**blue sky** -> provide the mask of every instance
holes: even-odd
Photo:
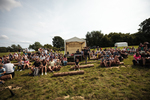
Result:
[[[71,38],[75,36],[81,38],[85,38],[86,32],[97,31],[101,30],[103,34],[108,34],[111,32],[134,33],[138,31],[139,25],[141,22],[150,17],[150,0],[0,0],[0,46],[6,46],[4,47],[10,46],[13,44],[20,44],[24,48],[28,48],[29,44],[33,44],[36,41],[40,42],[42,45],[47,44],[52,44],[52,38],[55,36],[59,36],[63,38],[63,39],[67,39]]]

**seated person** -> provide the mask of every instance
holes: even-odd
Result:
[[[60,70],[62,64],[60,60],[58,59],[57,58],[56,67],[57,69],[55,70]]]
[[[63,61],[64,66],[68,65],[67,64],[67,58],[64,54]]]
[[[17,71],[19,71],[20,70],[21,72],[24,67],[24,62],[21,58],[20,61],[18,63],[18,67]]]
[[[0,77],[4,75],[6,72],[5,68],[3,68],[3,65],[0,65]]]
[[[79,49],[77,49],[76,54],[80,54]]]
[[[120,63],[120,59],[119,61],[117,54],[114,58],[114,63],[115,65],[119,65]]]
[[[29,70],[30,67],[29,63],[30,65],[29,60],[29,59],[25,58],[24,62],[24,66],[23,69],[25,69],[26,65]]]
[[[104,66],[107,66],[105,60],[104,56],[103,56],[100,63],[100,66],[103,66],[104,63]]]
[[[3,65],[3,69],[4,67],[6,71],[5,75],[11,74],[13,78],[15,74],[14,71],[15,67],[14,64],[11,63],[9,59],[8,61],[7,59],[6,64]]]
[[[37,60],[34,62],[32,67],[31,68],[32,73],[34,73],[35,69],[40,69],[41,65],[41,63],[39,59],[35,59]]]
[[[145,51],[143,51],[142,50],[141,55],[142,66],[145,66],[146,60],[147,58],[145,54]]]
[[[133,57],[135,58],[132,60],[134,65],[136,65],[136,63],[139,63],[141,59],[141,54],[140,56],[138,51]]]
[[[92,57],[95,58],[96,58],[96,55],[94,50],[92,51],[93,53]]]
[[[45,59],[42,61],[41,70],[42,73],[40,74],[43,75],[43,70],[45,67],[45,75],[47,75],[47,63]]]
[[[111,65],[115,64],[114,63],[114,58],[112,54],[109,58],[111,62]]]
[[[76,59],[75,62],[75,64],[74,71],[77,67],[80,71],[79,64],[79,59]]]
[[[49,62],[49,66],[48,68],[52,73],[54,69],[55,69],[56,65],[52,57]]]
[[[9,56],[9,60],[12,61],[13,60],[13,56],[10,52]]]
[[[105,68],[106,66],[109,67],[107,66],[111,67],[111,61],[109,57],[107,57],[105,61],[106,64],[104,65],[106,65]]]
[[[0,57],[0,64],[3,65],[2,61],[2,57]]]

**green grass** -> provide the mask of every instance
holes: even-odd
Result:
[[[57,99],[59,100],[64,98],[62,97],[69,95],[70,97],[65,100],[70,100],[73,98],[71,97],[80,96],[85,98],[83,99],[92,100],[108,100],[112,99],[114,100],[119,99],[128,100],[132,99],[137,100],[149,100],[150,96],[150,69],[138,66],[133,66],[132,63],[133,56],[129,55],[128,59],[124,59],[124,62],[126,67],[114,68],[111,69],[102,67],[99,66],[100,61],[98,61],[94,63],[94,67],[82,69],[85,73],[82,75],[65,76],[61,77],[52,77],[53,73],[48,73],[48,75],[33,77],[27,75],[30,70],[25,69],[27,70],[20,72],[15,71],[15,76],[13,79],[6,81],[5,85],[7,86],[11,86],[15,87],[18,86],[23,88],[18,90],[13,90],[16,96],[12,97],[11,96],[10,92],[6,89],[4,89],[4,87],[1,83],[0,88],[0,100],[4,100],[9,99],[7,100],[33,99],[46,100],[44,99],[52,100]],[[68,66],[63,66],[59,72],[63,72],[70,71],[70,65],[66,65]],[[75,99],[74,100],[80,99],[78,100],[83,100],[79,98]]]

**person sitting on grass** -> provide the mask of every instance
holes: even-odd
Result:
[[[30,68],[29,61],[29,59],[25,58],[24,63],[24,67],[23,68],[24,70],[27,65],[28,70]]]
[[[55,70],[60,70],[61,66],[62,65],[60,60],[58,59],[57,58],[56,67],[57,69]]]
[[[4,66],[0,64],[0,77],[4,75],[6,72],[5,68],[2,67]]]
[[[63,61],[64,66],[68,65],[67,64],[67,58],[64,54]]]
[[[106,66],[109,67],[107,66],[111,67],[111,62],[108,56],[107,57],[105,61],[106,64],[104,65],[106,65],[105,68]]]
[[[111,65],[115,64],[114,63],[114,58],[112,54],[109,58],[111,62]]]
[[[9,59],[8,61],[7,59],[6,64],[3,65],[3,69],[4,67],[6,71],[5,75],[11,74],[13,78],[15,75],[15,71],[14,73],[15,68],[14,64],[11,63]]]
[[[0,64],[3,65],[2,61],[2,57],[0,57]]]
[[[20,70],[21,72],[24,66],[24,62],[21,58],[20,61],[18,63],[18,67],[17,71],[19,71]]]
[[[140,62],[141,58],[141,55],[139,53],[138,51],[133,57],[134,57],[133,61],[132,59],[133,65],[136,65],[137,62],[138,64],[142,62]]]
[[[32,73],[34,73],[35,70],[40,69],[41,63],[39,59],[35,59],[37,60],[34,62],[32,67],[31,68]]]
[[[54,58],[50,58],[48,70],[49,69],[52,73],[54,69],[55,69],[56,65],[53,59]]]
[[[120,63],[120,61],[117,55],[114,57],[114,63],[115,65],[119,65]]]
[[[41,70],[41,75],[43,75],[43,70],[45,67],[45,75],[47,75],[47,63],[45,59],[42,61]]]
[[[103,63],[105,67],[106,65],[105,60],[104,56],[103,56],[100,63],[100,66],[103,66]]]
[[[79,59],[76,59],[75,61],[75,65],[74,69],[75,71],[78,67],[78,70],[80,70],[79,65]]]
[[[9,56],[9,60],[12,61],[13,60],[13,56],[10,52]]]
[[[146,60],[147,58],[145,54],[145,51],[143,51],[142,50],[141,55],[142,67],[145,66]]]

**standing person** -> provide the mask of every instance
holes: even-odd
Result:
[[[68,65],[67,64],[67,58],[64,54],[63,61],[64,66]]]
[[[4,67],[6,71],[5,75],[11,74],[12,76],[13,78],[15,74],[14,71],[14,67],[15,69],[14,64],[10,63],[10,60],[8,60],[7,59],[6,64],[3,65],[3,69]]]
[[[88,52],[88,48],[86,47],[85,46],[84,51],[85,63],[86,65],[87,63]]]
[[[79,71],[80,70],[79,65],[79,59],[77,59],[75,60],[75,64],[74,71],[77,67]]]

